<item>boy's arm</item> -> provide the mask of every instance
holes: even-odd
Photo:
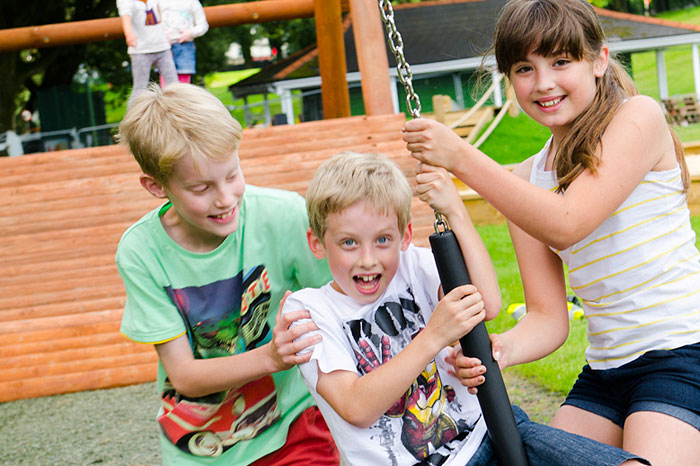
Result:
[[[296,320],[311,318],[308,311],[293,311],[282,316],[278,313],[272,339],[269,343],[249,351],[231,356],[206,359],[195,359],[186,334],[168,342],[156,345],[156,350],[167,374],[176,391],[188,397],[198,397],[241,386],[260,377],[291,368],[295,365],[308,361],[311,356],[311,352],[300,355],[296,354],[321,341],[321,337],[316,335],[300,338],[306,333],[318,329],[311,320],[292,326]],[[280,304],[280,311],[284,302],[284,298]]]
[[[454,289],[443,298],[435,309],[426,327],[406,347],[390,360],[379,361],[378,357],[386,357],[369,350],[362,356],[361,361],[368,373],[362,376],[346,370],[335,370],[325,374],[319,367],[316,390],[344,420],[360,428],[366,428],[371,425],[400,400],[419,375],[441,350],[470,330],[484,318],[483,303],[479,294],[472,285],[465,285]]]
[[[457,238],[471,279],[473,283],[482,295],[486,311],[486,321],[495,318],[501,310],[501,300],[500,291],[493,264],[482,240],[474,226],[461,198],[448,172],[444,169],[424,164],[418,164],[416,179],[417,183],[416,189],[421,200],[427,202],[432,208],[446,216],[451,229]]]

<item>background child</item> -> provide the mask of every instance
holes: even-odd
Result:
[[[164,464],[290,465],[305,464],[338,465],[338,455],[326,426],[293,364],[309,359],[295,354],[317,339],[294,340],[315,326],[309,323],[290,330],[291,322],[310,315],[301,309],[275,320],[285,290],[325,283],[329,278],[327,264],[312,257],[303,240],[307,225],[303,198],[294,193],[245,185],[237,151],[242,129],[218,99],[198,86],[177,83],[161,90],[155,83],[135,98],[120,125],[119,141],[128,146],[143,171],[139,181],[148,192],[167,201],[130,227],[120,240],[116,260],[127,294],[121,330],[128,337],[139,342],[154,344],[159,357],[158,386],[163,404],[158,416]]]
[[[173,58],[180,82],[190,83],[192,75],[196,73],[196,50],[194,39],[203,35],[208,31],[209,26],[203,8],[198,0],[161,0],[161,9],[166,30],[166,35],[170,43]],[[161,75],[161,86],[165,85],[163,77]]]
[[[446,361],[452,344],[484,318],[493,318],[500,310],[500,297],[495,274],[487,252],[445,170],[423,167],[417,177],[421,184],[420,195],[445,214],[461,244],[474,285],[459,286],[438,301],[441,292],[436,266],[430,250],[413,246],[410,218],[412,190],[398,167],[382,155],[346,153],[336,155],[320,166],[308,189],[309,247],[317,258],[327,258],[334,280],[320,289],[305,289],[290,295],[283,310],[309,309],[323,339],[314,346],[310,361],[299,367],[330,428],[346,465],[403,465],[426,464],[484,465],[496,463],[477,399],[458,383]],[[516,415],[531,466],[620,464],[633,456],[612,447],[528,421],[526,415],[516,407]]]
[[[148,85],[152,66],[156,67],[165,84],[174,83],[178,80],[169,43],[163,23],[158,0],[117,0],[117,6],[128,47],[127,51],[130,57],[133,86],[129,102],[130,104],[133,97],[144,90]]]
[[[587,363],[552,425],[615,445],[650,459],[654,465],[694,464],[700,456],[700,331],[700,265],[687,205],[687,171],[680,144],[667,125],[657,101],[637,94],[630,78],[610,56],[602,29],[592,6],[583,0],[511,0],[504,9],[496,27],[494,49],[499,70],[509,77],[520,105],[530,117],[551,130],[552,136],[541,152],[522,163],[512,174],[441,125],[425,120],[408,121],[404,138],[410,151],[421,161],[447,168],[482,196],[506,216],[519,263],[528,313],[514,328],[494,340],[494,352],[500,352],[502,366],[530,361],[548,354],[564,342],[568,333],[565,281],[561,263],[567,264],[570,286],[582,300],[588,326]],[[481,383],[478,361],[458,359],[459,373],[468,385]]]

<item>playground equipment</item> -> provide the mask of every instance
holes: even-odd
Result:
[[[463,354],[480,359],[486,368],[485,382],[479,387],[477,395],[490,437],[494,445],[494,452],[499,464],[503,466],[528,466],[527,456],[521,439],[498,363],[493,358],[491,345],[486,327],[482,321],[459,340]],[[444,293],[447,293],[456,287],[471,283],[457,238],[443,219],[440,213],[435,211],[435,233],[430,235],[429,240],[439,273]],[[414,118],[419,118],[421,106],[419,96],[414,92],[410,67],[404,58],[402,37],[395,25],[392,5],[389,0],[378,0],[382,19],[385,25],[390,48],[396,59],[399,79],[405,88],[407,109]]]

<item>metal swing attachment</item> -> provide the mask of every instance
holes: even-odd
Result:
[[[459,340],[464,354],[479,358],[487,369],[487,375],[477,394],[489,435],[494,445],[495,456],[500,466],[528,466],[527,456],[519,433],[499,366],[492,356],[490,340],[485,325],[481,322]],[[440,213],[435,211],[435,233],[430,235],[429,240],[445,295],[457,286],[471,283],[458,240]],[[389,47],[396,59],[398,77],[406,92],[407,109],[413,118],[420,118],[420,100],[413,88],[410,66],[405,60],[402,37],[395,24],[394,13],[390,0],[378,0],[381,17],[387,33]]]

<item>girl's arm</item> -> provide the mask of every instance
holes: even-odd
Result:
[[[526,233],[511,222],[507,222],[514,247],[524,290],[527,312],[513,328],[502,334],[491,334],[494,356],[501,368],[537,360],[553,352],[565,342],[569,331],[569,322],[566,298],[565,278],[561,261],[546,245]],[[477,393],[474,388],[483,383],[486,369],[478,359],[462,355],[460,349],[456,347],[446,362],[453,365],[454,375],[461,379],[463,385],[469,387],[472,394]],[[528,179],[534,158],[530,158],[517,167],[513,173],[519,178]]]
[[[472,285],[464,285],[454,289],[443,298],[436,307],[427,325],[406,347],[390,360],[380,364],[376,362],[372,371],[360,377],[357,373],[343,370],[337,370],[327,373],[318,370],[317,391],[344,420],[360,428],[367,428],[401,399],[419,375],[441,350],[469,331],[484,318],[483,302],[480,295]]]
[[[500,291],[493,264],[482,240],[475,228],[449,173],[443,169],[423,164],[418,164],[416,179],[417,184],[416,188],[419,198],[446,217],[451,228],[458,240],[471,280],[481,294],[484,302],[486,313],[486,321],[495,318],[501,310],[501,300]]]
[[[500,211],[504,216],[533,237],[558,249],[564,249],[587,236],[618,208],[650,170],[673,168],[675,161],[673,143],[660,107],[653,99],[636,95],[622,106],[603,134],[600,161],[596,175],[587,170],[575,179],[562,196],[533,185],[502,167],[477,149],[465,143],[452,131],[437,122],[419,119],[406,121],[404,139],[413,156],[423,162],[444,167],[453,173]]]
[[[178,392],[189,397],[199,397],[240,386],[266,375],[288,369],[297,364],[307,362],[311,356],[311,351],[301,355],[296,354],[317,343],[322,339],[319,335],[314,335],[294,341],[308,332],[318,329],[310,318],[310,313],[306,310],[289,312],[283,315],[278,314],[271,342],[249,351],[231,356],[206,359],[195,359],[186,334],[168,342],[156,345],[156,350],[170,381]],[[296,320],[309,320],[292,326]],[[284,302],[284,298],[280,304],[280,312]]]
[[[193,0],[193,20],[194,26],[191,30],[192,38],[196,38],[202,36],[208,31],[209,27],[203,8],[201,4],[198,0]]]

